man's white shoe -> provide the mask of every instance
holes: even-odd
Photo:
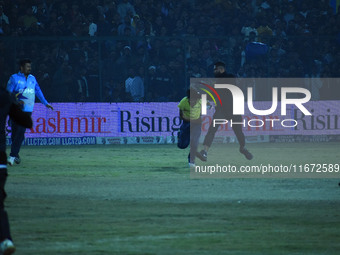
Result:
[[[5,239],[4,241],[0,243],[0,251],[1,251],[3,255],[10,255],[14,253],[16,249],[12,241],[8,239]]]
[[[195,168],[195,163],[189,163],[189,167],[191,168]]]
[[[9,156],[7,160],[7,163],[11,166],[13,166],[15,161],[15,157]]]

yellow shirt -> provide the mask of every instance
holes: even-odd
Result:
[[[187,119],[194,120],[199,119],[201,114],[201,99],[197,101],[197,102],[194,106],[190,106],[189,99],[186,97],[184,97],[180,102],[178,105],[178,108],[182,111],[183,115],[183,117]]]

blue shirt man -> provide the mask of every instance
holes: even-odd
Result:
[[[47,107],[52,109],[45,98],[34,76],[30,74],[24,74],[25,70],[22,70],[16,74],[13,74],[10,78],[7,85],[7,91],[12,94],[14,94],[22,106],[22,110],[25,112],[33,112],[34,105],[35,101],[35,96],[37,96],[40,101]]]
[[[20,61],[20,70],[17,74],[13,74],[10,78],[7,85],[7,91],[15,96],[18,102],[21,106],[23,111],[31,114],[33,110],[35,101],[35,96],[37,96],[42,103],[47,107],[53,110],[53,107],[48,103],[43,94],[34,76],[30,74],[31,72],[31,59],[24,59]],[[24,136],[26,129],[25,127],[21,126],[14,121],[12,121],[11,126],[11,137],[12,141],[10,157],[9,155],[8,160],[8,164],[11,165],[15,163],[19,164],[20,160],[19,153],[21,145],[24,139]]]

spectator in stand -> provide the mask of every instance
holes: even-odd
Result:
[[[181,99],[182,95],[186,93],[188,83],[185,82],[185,73],[184,58],[183,54],[178,54],[174,60],[169,62],[169,72],[172,78],[172,88],[171,92],[169,96],[170,101],[175,102],[179,101]]]
[[[173,80],[166,64],[162,63],[159,69],[157,70],[155,75],[154,82],[152,85],[151,89],[153,93],[155,101],[162,102],[166,102],[170,101],[169,95],[172,94],[173,86]]]
[[[111,25],[109,21],[106,19],[104,15],[99,15],[98,18],[97,30],[97,34],[98,36],[102,36],[117,35],[113,33],[114,31],[114,30]]]
[[[115,19],[115,15],[119,13],[117,13],[117,8],[115,2],[112,0],[104,0],[104,2],[103,6],[97,6],[98,12],[98,14],[104,17],[109,23],[111,22]]]
[[[87,77],[87,71],[84,67],[80,69],[77,80],[77,86],[76,97],[78,102],[87,102],[90,100],[90,96],[89,85]]]
[[[109,80],[110,81],[104,83],[103,97],[103,101],[106,102],[112,102],[116,101],[114,99],[114,80],[113,79]]]
[[[144,95],[145,91],[144,84],[144,73],[145,71],[143,66],[139,66],[138,70],[136,74],[133,79],[132,83],[130,87],[130,93],[132,98],[134,102],[143,102],[144,100]]]
[[[154,101],[154,97],[153,92],[151,88],[155,87],[154,82],[155,82],[156,68],[154,65],[150,65],[152,66],[149,66],[146,74],[145,81],[145,97],[146,101]]]
[[[120,82],[124,81],[126,79],[123,77],[127,77],[128,73],[127,72],[129,66],[131,66],[132,60],[133,58],[130,45],[129,47],[127,44],[122,50],[121,52],[121,56],[117,59],[116,64],[117,69],[116,71],[119,76],[118,79],[119,83]]]
[[[117,11],[120,15],[122,22],[129,12],[133,17],[136,13],[136,12],[133,5],[128,1],[130,0],[123,0],[119,5],[118,3]]]
[[[261,21],[261,23],[259,27],[257,29],[257,34],[258,36],[257,41],[265,44],[269,43],[271,38],[273,34],[273,32],[271,28],[270,28],[266,22]]]
[[[11,68],[10,68],[12,64],[11,62],[8,62],[8,58],[6,53],[7,47],[1,40],[0,43],[0,69],[2,74],[0,76],[0,87],[4,87],[4,83],[5,85],[7,81],[7,76],[8,78],[11,74]]]
[[[134,28],[131,24],[131,20],[128,14],[124,18],[123,22],[118,26],[118,35],[123,35],[121,36],[128,35],[136,35],[136,32]],[[129,31],[131,32],[126,32]]]
[[[41,61],[38,67],[38,70],[36,74],[37,80],[39,80],[40,87],[41,87],[44,89],[45,95],[47,98],[51,99],[54,97],[53,95],[52,80],[50,76],[49,71],[47,67],[47,65],[42,62]]]
[[[289,24],[290,21],[295,19],[295,16],[297,12],[294,5],[293,4],[289,4],[289,5],[283,17],[286,23]]]
[[[87,21],[89,25],[88,30],[88,34],[91,36],[96,36],[97,34],[98,27],[96,23],[97,23],[94,19],[94,18],[93,14],[89,14],[87,18]]]
[[[173,35],[176,36],[182,36],[186,34],[186,29],[184,24],[183,21],[179,19],[179,20],[176,21],[176,26],[173,31]]]
[[[0,35],[5,35],[9,34],[9,20],[7,16],[6,16],[4,12],[3,5],[0,4]]]
[[[133,15],[133,16],[131,20],[131,25],[135,30],[137,26],[137,24],[140,20],[140,16],[137,14]]]
[[[163,28],[165,25],[163,19],[161,15],[159,15],[157,16],[152,20],[154,20],[153,24],[154,32],[155,30],[155,35],[158,35],[158,37],[161,33],[162,26]]]
[[[28,32],[36,25],[38,21],[34,14],[33,13],[31,5],[26,8],[26,13],[25,15],[21,17],[22,22],[24,26],[23,29],[26,32]]]
[[[129,68],[128,66],[127,77],[125,80],[125,93],[132,97],[131,93],[131,89],[135,73],[135,72],[134,68],[130,66]]]
[[[68,73],[68,69],[71,69],[71,67],[67,61],[65,61],[61,64],[60,64],[51,78],[52,78],[51,82],[53,86],[47,86],[47,92],[51,97],[51,101],[56,102],[66,102],[71,99],[71,101],[77,100],[76,99],[76,92],[75,94],[76,89],[70,89],[67,80]],[[75,88],[75,83],[74,85],[70,85]]]
[[[131,102],[133,101],[131,97],[130,93],[126,93],[125,91],[125,87],[124,82],[120,82],[122,83],[118,83],[117,86],[114,87],[114,101],[117,102]]]
[[[256,24],[255,20],[246,20],[245,24],[244,25],[241,30],[241,32],[244,36],[244,40],[247,41],[255,41],[252,39],[250,39],[250,34],[252,31],[255,35],[255,39],[257,37],[258,33],[256,28]]]
[[[36,15],[36,17],[43,28],[46,28],[46,26],[48,23],[49,18],[49,14],[43,1],[39,2],[41,3],[37,3],[35,17]],[[45,33],[47,32],[45,31],[44,31]]]

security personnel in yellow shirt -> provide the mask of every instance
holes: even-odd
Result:
[[[182,99],[178,105],[180,116],[182,120],[182,124],[178,133],[178,142],[177,144],[180,149],[185,149],[190,145],[190,152],[188,156],[189,167],[195,167],[195,159],[199,142],[199,138],[201,133],[201,102],[200,95],[197,90],[191,89],[187,90],[187,96]]]

